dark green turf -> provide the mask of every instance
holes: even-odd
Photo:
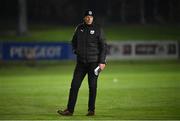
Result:
[[[116,40],[114,41],[129,40],[178,40],[179,42],[180,38],[180,27],[176,25],[113,25],[109,26],[103,26],[107,40],[109,41]],[[15,30],[17,29],[12,29],[12,27],[9,31],[8,29],[2,30],[5,34],[0,34],[0,41],[5,41],[9,40],[14,41],[14,40],[19,41],[65,41],[70,42],[74,31],[75,30],[75,26],[62,26],[36,25],[29,25],[29,35],[24,37],[18,37],[17,38]]]
[[[48,64],[46,63],[40,64],[30,67],[26,63],[22,64],[0,65],[0,119],[48,119],[59,119],[76,120],[82,119],[86,120],[97,119],[138,119],[180,119],[180,69],[180,64],[178,61],[152,62],[140,61],[130,62],[122,61],[120,62],[109,62],[106,69],[100,76],[98,84],[98,91],[96,107],[96,116],[92,117],[86,117],[88,97],[88,90],[87,79],[85,79],[80,90],[75,112],[73,117],[63,117],[56,114],[56,110],[60,108],[65,108],[66,106],[71,79],[75,62],[64,62]]]

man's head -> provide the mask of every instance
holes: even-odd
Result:
[[[94,17],[92,16],[94,16],[92,11],[91,10],[87,10],[86,12],[85,10],[84,17],[84,21],[87,25],[91,25],[93,22]]]

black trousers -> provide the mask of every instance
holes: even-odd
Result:
[[[73,113],[74,111],[75,106],[77,99],[79,89],[84,78],[86,74],[88,74],[88,78],[89,92],[88,110],[89,111],[94,111],[95,109],[95,104],[97,88],[97,83],[98,75],[97,77],[94,73],[94,69],[98,66],[98,63],[87,63],[77,62],[74,72],[72,82],[71,81],[71,86],[69,94],[69,98],[67,108],[69,111]]]

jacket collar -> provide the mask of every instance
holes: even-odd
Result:
[[[94,21],[91,25],[87,25],[84,21],[83,23],[85,27],[93,27],[94,25]]]

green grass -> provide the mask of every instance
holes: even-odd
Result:
[[[179,26],[171,25],[113,25],[111,26],[107,26],[103,27],[105,32],[106,37],[108,41],[117,40],[115,41],[128,40],[180,40],[180,28]],[[9,40],[14,41],[12,40],[21,41],[65,41],[70,42],[75,28],[75,26],[58,26],[40,25],[29,25],[29,35],[24,37],[17,37],[16,34],[15,29],[11,28],[12,29],[0,30],[3,31],[7,31],[6,34],[0,35],[0,41],[5,41]]]
[[[180,27],[176,26],[169,26],[151,25],[123,25],[121,26],[113,26],[106,28],[105,29],[105,30],[107,37],[108,40],[143,40],[147,41],[152,40],[180,40]]]
[[[60,108],[65,108],[66,106],[70,84],[75,63],[73,62],[59,62],[48,64],[46,63],[40,64],[30,67],[25,63],[17,64],[6,64],[0,66],[0,119],[46,119],[48,120],[53,119],[57,120],[59,119],[74,120],[85,119],[83,120],[99,119],[103,120],[120,119],[180,119],[180,69],[180,63],[177,61],[136,61],[115,61],[113,62],[109,62],[104,72],[102,72],[98,81],[98,92],[96,106],[96,116],[92,117],[86,117],[88,97],[88,91],[87,78],[84,80],[80,90],[76,107],[75,112],[73,117],[63,117],[56,114],[56,110]]]

